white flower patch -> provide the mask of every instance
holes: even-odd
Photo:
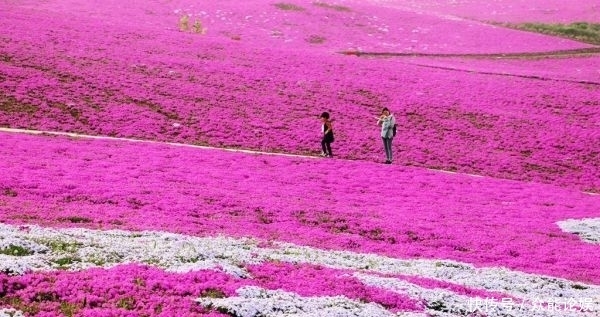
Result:
[[[29,240],[23,239],[17,237],[0,235],[0,272],[11,274],[22,275],[32,267],[43,265],[41,260],[35,257],[31,257],[29,255],[45,253],[49,252],[49,248]]]
[[[316,264],[333,268],[376,272],[386,274],[399,274],[425,277],[449,282],[474,288],[505,293],[518,298],[544,297],[561,298],[586,298],[593,299],[595,307],[600,310],[600,286],[573,282],[565,279],[513,271],[506,268],[477,268],[470,264],[447,260],[424,260],[420,259],[408,260],[397,259],[371,254],[363,254],[346,251],[329,251],[283,243],[279,243],[280,249],[284,252],[274,252],[269,255],[270,258],[284,262]]]
[[[247,238],[238,239],[225,237],[199,237],[153,231],[133,232],[115,230],[103,231],[84,229],[55,229],[36,226],[19,227],[0,224],[0,239],[13,242],[29,250],[19,252],[30,255],[17,256],[0,254],[0,270],[10,274],[23,274],[28,271],[65,269],[70,270],[80,270],[98,266],[105,267],[128,263],[141,263],[156,266],[172,272],[185,272],[204,269],[220,270],[238,277],[252,278],[245,269],[246,265],[277,261],[295,264],[307,264],[357,272],[418,276],[505,294],[522,302],[534,299],[586,299],[579,306],[585,305],[591,311],[600,312],[600,286],[573,282],[565,279],[514,271],[504,268],[477,268],[469,264],[446,260],[396,259],[373,254],[325,250],[279,242],[268,248],[259,247],[259,240]],[[418,286],[407,283],[403,286],[412,285],[401,292],[426,300],[435,301],[429,293],[414,294]],[[456,294],[438,293],[450,305],[463,298]]]
[[[429,289],[421,287],[411,283],[394,278],[389,278],[357,272],[353,276],[360,280],[363,284],[386,289],[401,294],[405,294],[414,299],[422,300],[425,302],[428,314],[436,314],[442,312],[452,315],[465,315],[469,310],[468,304],[471,299],[470,297],[456,294],[450,291],[442,289]]]
[[[583,241],[596,244],[600,243],[600,218],[588,218],[584,219],[570,219],[562,221],[557,222],[557,225],[565,232],[566,232],[578,235]]]
[[[432,289],[421,287],[411,283],[394,278],[389,278],[361,273],[357,273],[353,275],[366,285],[382,288],[401,294],[405,294],[414,299],[424,300],[427,308],[426,312],[431,316],[442,314],[446,316],[470,316],[474,314],[481,313],[488,317],[518,316],[539,317],[576,317],[581,316],[592,317],[597,316],[597,312],[593,312],[584,307],[580,307],[579,299],[574,299],[570,302],[566,299],[549,309],[547,305],[551,302],[555,304],[562,299],[541,298],[521,299],[517,300],[507,297],[499,300],[494,298],[475,298],[464,295],[460,295],[445,289],[436,288]]]
[[[28,271],[44,271],[60,269],[75,270],[82,270],[94,267],[111,267],[118,264],[135,263],[142,263],[157,266],[173,272],[185,272],[204,269],[218,269],[239,277],[247,277],[247,273],[243,267],[242,263],[255,263],[249,250],[257,248],[256,241],[249,239],[237,239],[221,237],[200,238],[161,232],[130,232],[117,230],[101,231],[82,229],[54,229],[29,226],[24,230],[8,225],[0,224],[0,239],[21,246],[30,255],[20,256],[1,255],[0,270],[9,274],[23,274]]]
[[[38,253],[44,253],[49,251],[49,248],[43,245],[33,242],[29,240],[24,240],[17,237],[0,237],[0,253],[10,255],[15,255],[19,256],[19,252]]]
[[[13,309],[2,308],[1,310],[0,308],[0,317],[24,317],[25,315],[20,311]]]
[[[401,316],[390,312],[378,304],[368,303],[361,303],[343,296],[303,297],[294,293],[277,290],[267,290],[259,287],[251,286],[241,288],[236,291],[239,296],[226,298],[200,298],[196,300],[201,305],[241,317],[253,317],[257,316],[272,317],[290,317],[294,316],[303,317],[371,317],[375,316],[382,317]]]
[[[44,267],[45,265],[44,261],[41,258],[28,256],[24,257],[19,257],[11,256],[0,254],[0,273],[3,273],[11,275],[22,275],[30,271],[34,268]]]

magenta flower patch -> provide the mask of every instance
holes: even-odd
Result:
[[[229,316],[244,317],[337,316],[384,317],[463,316],[592,317],[600,313],[600,258],[598,248],[600,113],[600,76],[596,46],[564,38],[506,28],[506,23],[542,22],[546,23],[599,22],[595,4],[537,0],[463,1],[159,1],[32,1],[2,2],[0,8],[0,316]],[[386,106],[398,121],[393,164],[382,164],[384,155],[377,118]],[[330,112],[334,132],[333,159],[318,157],[322,133],[319,113]],[[84,134],[66,136],[24,130]]]
[[[555,37],[508,29],[459,18],[401,4],[384,6],[354,2],[342,4],[311,2],[270,3],[261,1],[209,4],[198,7],[189,2],[162,4],[131,1],[126,5],[107,2],[92,6],[66,1],[35,5],[2,4],[3,18],[1,24],[7,35],[0,50],[1,126],[64,131],[314,155],[320,153],[318,113],[331,111],[336,135],[335,153],[338,157],[373,161],[381,159],[377,127],[371,118],[388,106],[400,120],[399,134],[396,138],[396,163],[527,181],[545,182],[598,192],[600,175],[597,167],[598,129],[598,71],[594,57],[563,56],[550,60],[507,61],[489,57],[484,60],[474,59],[470,55],[543,53],[587,49],[590,45]],[[194,21],[200,21],[207,34],[180,31],[178,24],[187,15],[191,28]],[[509,12],[520,6],[503,2],[483,11]],[[442,57],[442,61],[415,61],[410,53]],[[359,53],[410,54],[404,57],[374,58]],[[544,8],[535,1],[536,11]]]

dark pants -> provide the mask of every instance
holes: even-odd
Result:
[[[322,146],[322,149],[323,153],[328,154],[326,155],[332,156],[331,143],[331,141],[327,138],[323,138],[322,143],[321,141]]]
[[[393,138],[382,138],[386,155],[386,160],[391,162],[393,160],[392,149],[392,142]]]

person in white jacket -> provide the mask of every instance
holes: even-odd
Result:
[[[391,164],[393,160],[392,149],[392,142],[394,135],[393,129],[396,123],[395,118],[388,108],[383,108],[381,115],[378,118],[377,124],[381,127],[381,136],[383,140],[384,147],[386,156],[385,164]]]

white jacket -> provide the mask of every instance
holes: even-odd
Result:
[[[393,126],[397,123],[393,114],[390,114],[389,116],[381,118],[378,120],[378,124],[381,124],[381,137],[384,138],[393,138]]]

